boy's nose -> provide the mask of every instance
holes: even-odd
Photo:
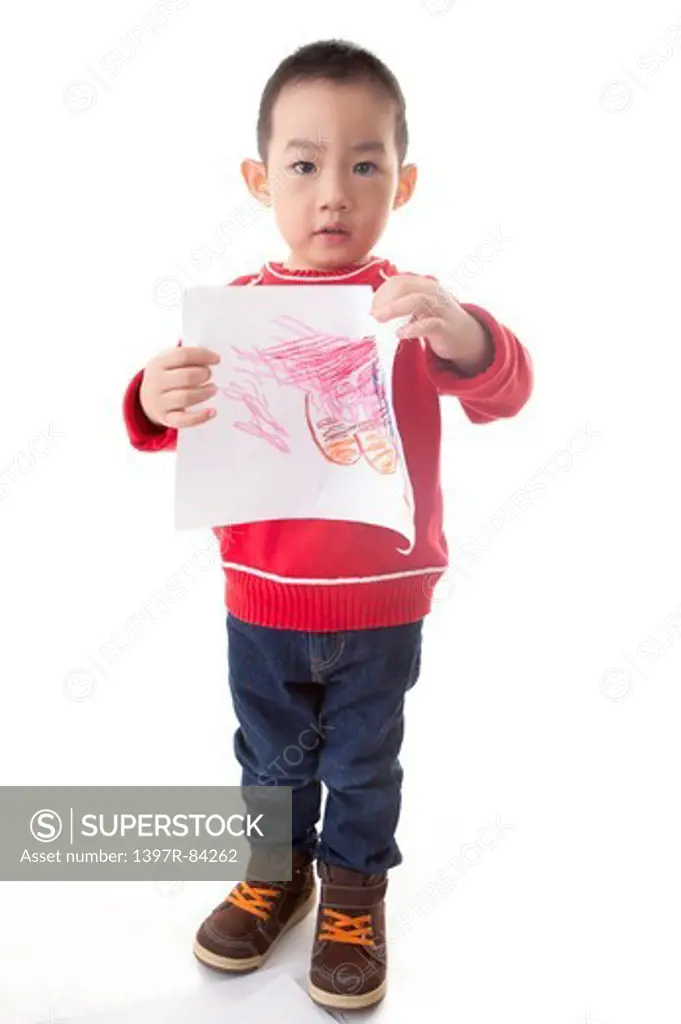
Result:
[[[322,210],[333,212],[338,212],[347,210],[350,204],[348,199],[341,193],[332,193],[325,192],[320,205]]]
[[[330,176],[320,183],[320,206],[322,210],[337,211],[347,210],[350,205],[350,199],[348,191],[340,177],[336,176]]]

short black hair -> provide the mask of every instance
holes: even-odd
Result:
[[[405,160],[408,143],[405,99],[396,77],[384,63],[370,51],[345,40],[333,39],[307,44],[299,48],[283,60],[266,83],[261,99],[257,127],[257,143],[260,160],[266,163],[272,128],[272,114],[275,102],[285,86],[305,80],[324,80],[348,83],[363,81],[372,83],[383,89],[395,102],[397,107],[396,126],[396,142],[400,164]]]

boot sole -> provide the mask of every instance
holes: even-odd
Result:
[[[225,972],[236,972],[252,970],[262,965],[278,942],[287,931],[306,917],[317,904],[317,887],[315,886],[306,902],[301,905],[292,915],[279,934],[273,941],[265,953],[248,958],[233,958],[217,954],[211,950],[204,947],[195,938],[193,950],[195,956],[206,965]]]
[[[372,1005],[384,997],[387,987],[387,978],[375,989],[359,995],[344,995],[337,993],[332,993],[317,987],[310,981],[308,987],[309,994],[315,1002],[328,1008],[343,1009],[361,1009]]]

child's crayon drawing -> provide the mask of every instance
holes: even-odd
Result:
[[[285,428],[279,424],[269,410],[266,396],[259,391],[257,383],[253,381],[247,381],[244,386],[232,381],[227,387],[218,388],[226,398],[242,401],[253,418],[247,422],[235,420],[233,425],[238,429],[261,438],[282,452],[290,453],[291,449],[281,435],[289,436]],[[266,427],[270,428],[269,432]]]
[[[251,416],[249,421],[234,421],[233,426],[261,438],[282,452],[290,453],[291,449],[284,439],[289,434],[270,412],[265,387],[269,383],[296,388],[304,394],[304,403],[301,411],[314,443],[326,460],[337,465],[352,465],[363,457],[376,472],[383,474],[395,473],[398,462],[398,449],[387,401],[375,340],[372,336],[358,339],[318,332],[297,318],[281,315],[273,321],[274,330],[289,333],[289,339],[273,334],[277,342],[264,348],[253,347],[249,350],[231,346],[241,365],[237,365],[235,372],[247,376],[246,384],[234,379],[219,390],[227,398],[243,402]]]
[[[407,547],[395,546],[408,554],[415,541],[415,512],[412,487],[393,402],[392,372],[402,343],[390,325],[377,323],[370,315],[372,288],[368,285],[338,287],[320,284],[258,287],[201,287],[187,289],[182,312],[183,343],[213,349],[221,359],[213,371],[219,413],[197,431],[180,431],[176,467],[176,524],[181,528],[314,518],[321,520],[365,523],[393,531],[406,539]]]

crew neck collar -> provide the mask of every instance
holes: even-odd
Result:
[[[312,268],[298,269],[292,269],[285,267],[283,263],[271,261],[266,263],[263,268],[264,275],[272,280],[313,279],[332,281],[350,279],[365,272],[370,268],[386,264],[385,260],[378,257],[373,257],[360,263],[351,263],[323,269]]]

